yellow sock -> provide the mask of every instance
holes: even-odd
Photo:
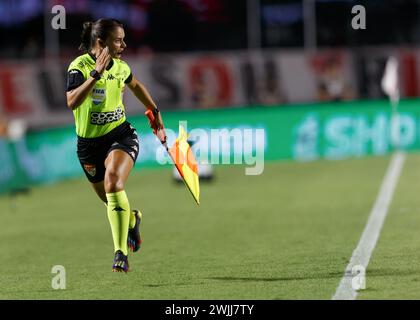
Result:
[[[108,203],[107,208],[108,219],[110,224],[113,238],[114,246],[115,251],[121,250],[125,256],[128,252],[127,243],[128,229],[130,217],[130,207],[128,199],[126,194],[124,190],[114,193],[107,193],[106,195]]]
[[[131,210],[130,213],[129,227],[130,229],[134,228],[136,221],[135,215],[133,210]],[[108,207],[107,203],[104,203],[105,206]]]

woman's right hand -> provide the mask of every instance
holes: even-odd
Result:
[[[105,47],[97,57],[95,67],[96,71],[100,74],[102,74],[108,65],[111,60],[111,56],[110,56],[108,47]]]
[[[162,144],[165,144],[167,139],[167,138],[163,122],[160,111],[159,113],[158,111],[156,118],[155,119],[158,128],[157,135],[158,139],[160,140]]]

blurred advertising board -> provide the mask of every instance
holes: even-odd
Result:
[[[391,108],[387,100],[378,100],[354,102],[331,102],[313,105],[305,105],[284,107],[280,106],[275,107],[259,106],[244,108],[165,112],[164,118],[170,146],[178,135],[179,121],[184,121],[191,138],[195,144],[196,159],[200,162],[210,162],[214,164],[228,164],[243,163],[261,153],[264,161],[279,160],[311,161],[319,159],[334,160],[372,155],[383,155],[391,152],[394,148],[393,137],[398,132],[399,147],[406,150],[420,150],[420,100],[402,100],[399,109],[399,127],[392,127]],[[21,140],[14,142],[0,140],[0,193],[20,186],[53,182],[83,175],[76,156],[76,138],[73,125],[64,127],[31,132]],[[152,133],[144,116],[129,116],[128,120],[136,127],[140,137],[140,152],[135,169],[157,167],[170,164],[169,160],[164,158],[166,153]]]
[[[386,59],[390,55],[396,55],[400,62],[401,97],[419,97],[420,54],[419,49],[387,48],[380,47],[353,50],[325,50],[313,52],[286,50],[244,51],[233,51],[209,53],[157,55],[152,54],[126,57],[134,75],[144,83],[162,110],[187,110],[208,109],[224,107],[235,108],[252,105],[279,105],[333,101],[349,101],[384,97],[380,87],[380,80],[383,74]],[[73,120],[71,111],[67,109],[65,94],[67,68],[70,58],[57,63],[30,60],[20,61],[0,61],[0,113],[10,118],[25,118],[31,128],[42,128],[71,124]],[[143,108],[132,94],[125,92],[124,96],[127,113],[133,115],[142,113]]]

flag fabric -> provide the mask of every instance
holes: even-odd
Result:
[[[178,171],[184,182],[190,191],[198,205],[200,192],[199,187],[199,183],[198,166],[190,146],[187,141],[187,133],[181,124],[179,127],[179,135],[174,144],[168,151]]]
[[[396,58],[391,56],[388,60],[386,65],[384,74],[381,82],[381,86],[383,90],[389,97],[393,103],[394,103],[398,102],[399,98],[398,72],[398,62]]]

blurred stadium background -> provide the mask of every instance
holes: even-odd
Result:
[[[391,106],[380,86],[387,58],[394,55],[399,62],[400,104],[400,148],[409,152],[385,225],[367,271],[367,288],[357,296],[362,299],[395,298],[419,299],[420,203],[417,196],[420,141],[420,0],[246,0],[55,0],[0,0],[0,208],[0,241],[2,250],[0,298],[7,299],[121,299],[331,299],[361,234],[385,173],[393,147],[390,134]],[[215,165],[213,181],[201,184],[202,204],[197,208],[186,191],[173,183],[171,167],[159,165],[155,155],[158,143],[148,127],[143,108],[129,92],[124,98],[128,117],[141,134],[141,151],[127,188],[133,206],[139,206],[144,212],[144,247],[139,255],[129,256],[134,271],[122,280],[110,271],[111,238],[103,206],[91,191],[77,160],[73,117],[65,102],[66,69],[76,55],[83,22],[110,16],[124,22],[127,47],[123,56],[139,79],[144,82],[161,109],[167,126],[177,132],[179,120],[188,120],[188,128],[248,128],[265,130],[265,141],[257,141],[248,152],[253,155],[262,143],[265,153],[265,170],[261,176],[246,176],[244,166]],[[67,290],[59,291],[51,289],[52,265],[65,265],[68,276]],[[53,30],[51,8],[58,4],[66,8],[66,30]],[[366,7],[367,29],[354,31],[351,24],[355,4]],[[233,150],[227,150],[227,156],[233,158]]]

